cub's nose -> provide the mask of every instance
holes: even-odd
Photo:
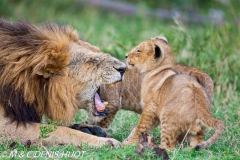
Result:
[[[122,67],[118,68],[114,68],[119,72],[120,72],[121,75],[123,75],[126,69],[126,67]]]

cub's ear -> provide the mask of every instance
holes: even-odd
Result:
[[[160,47],[154,44],[155,46],[155,58],[159,58],[161,55],[161,49],[159,48]]]
[[[152,39],[158,39],[164,41],[167,45],[168,43],[168,41],[166,37],[162,36],[158,36]]]

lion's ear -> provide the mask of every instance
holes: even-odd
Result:
[[[67,73],[67,66],[69,63],[69,56],[68,49],[64,49],[65,47],[58,49],[46,49],[44,52],[45,55],[44,56],[40,63],[35,67],[33,69],[33,73],[45,77],[43,78],[48,78],[52,76],[58,75],[65,76]]]

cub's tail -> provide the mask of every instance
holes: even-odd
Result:
[[[211,115],[207,109],[210,106],[205,106],[206,105],[210,105],[210,102],[206,98],[207,96],[205,92],[201,89],[199,89],[199,86],[195,86],[194,84],[195,92],[195,104],[198,118],[204,126],[207,126],[211,128],[215,129],[215,131],[211,137],[206,141],[200,143],[194,148],[197,150],[201,149],[202,148],[206,148],[215,143],[222,133],[224,129],[224,125],[222,121],[215,118]],[[205,103],[204,107],[202,104]]]

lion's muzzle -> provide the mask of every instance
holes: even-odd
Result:
[[[122,77],[125,71],[126,71],[126,67],[115,68],[115,66],[114,69],[116,69],[121,75]]]

